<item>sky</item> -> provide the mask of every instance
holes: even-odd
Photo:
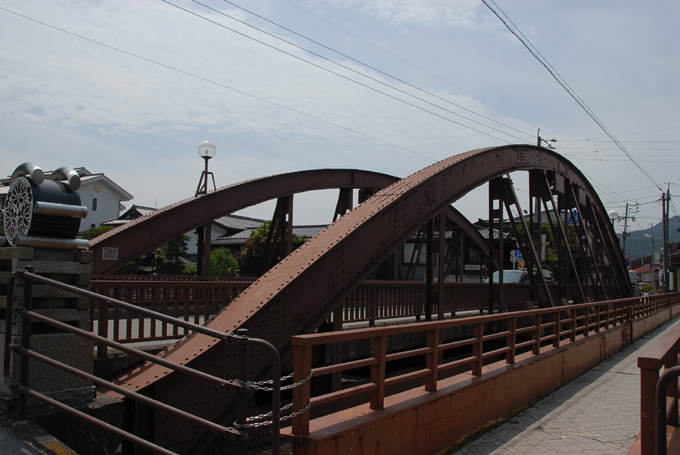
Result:
[[[644,229],[661,221],[661,190],[680,195],[680,60],[678,55],[680,3],[674,0],[621,0],[585,1],[497,0],[488,4],[506,15],[625,150],[618,146],[481,0],[401,0],[200,0],[0,0],[0,173],[9,176],[20,162],[31,161],[47,171],[62,166],[81,167],[106,175],[134,196],[130,204],[161,207],[194,195],[204,163],[197,153],[198,143],[208,139],[217,145],[217,154],[209,163],[218,187],[283,172],[327,168],[357,168],[405,177],[441,159],[476,148],[521,143],[536,144],[538,133],[588,176],[607,208],[623,215],[629,203],[628,230]],[[335,207],[335,192],[319,192],[296,197],[295,224],[329,224]],[[480,187],[455,205],[472,221],[488,216],[486,189]],[[273,203],[246,210],[240,214],[267,219],[273,214]],[[678,214],[674,198],[670,216]],[[525,193],[518,178],[518,193]]]

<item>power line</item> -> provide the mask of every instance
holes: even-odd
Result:
[[[401,57],[350,31],[296,4],[289,0],[282,0],[292,6],[317,19],[353,37],[398,60],[437,80],[453,88],[474,98],[491,107],[521,121],[526,124],[538,128],[538,126],[524,120],[520,119],[513,114],[479,97],[424,69]]]
[[[173,3],[168,0],[161,1],[182,11],[230,31],[250,40],[317,68],[372,91],[378,93],[409,106],[442,119],[508,144],[508,141],[452,119],[407,101],[329,69],[260,40],[196,13]],[[335,65],[406,95],[460,117],[486,128],[519,140],[524,140],[511,134],[486,125],[437,105],[364,74],[286,40],[250,25],[216,9],[193,0],[196,3],[219,14],[229,18],[278,40],[318,57]]]
[[[600,128],[617,146],[629,159],[662,193],[664,191],[652,176],[628,151],[608,129],[604,124],[559,74],[522,33],[519,29],[501,9],[491,0],[481,0],[484,4],[527,49],[548,71],[558,83],[577,103]],[[489,2],[493,3],[496,9],[490,6]]]
[[[310,38],[278,23],[267,18],[243,7],[229,0],[222,0],[223,2],[233,6],[264,21],[303,39],[317,45],[338,55],[400,83],[404,84],[418,91],[426,94],[446,103],[450,104],[487,120],[503,126],[507,128],[528,136],[533,137],[533,133],[528,133],[496,120],[428,91],[368,64],[330,47],[316,40]],[[238,19],[207,6],[196,0],[191,1],[228,17],[245,25],[252,27],[261,32],[276,37],[258,28],[248,24]],[[285,40],[282,41],[295,46],[295,45]],[[339,66],[346,68],[344,65]]]
[[[113,46],[104,43],[55,26],[33,18],[24,15],[0,6],[0,9],[25,19],[52,29],[126,55],[161,67],[208,83],[272,105],[344,130],[363,137],[394,147],[412,154],[417,155],[436,162],[436,159],[423,154],[387,141],[325,119],[258,96],[189,72]]]

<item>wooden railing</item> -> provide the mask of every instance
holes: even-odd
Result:
[[[91,282],[92,291],[103,296],[132,304],[139,308],[149,310],[197,324],[203,323],[232,301],[238,295],[251,284],[253,280],[207,280],[167,279],[159,280],[133,279],[124,277],[123,279],[96,279]],[[98,304],[91,302],[90,309],[90,316],[92,331],[103,337],[125,343],[166,340],[180,338],[187,333],[183,328],[149,316],[142,316],[134,310],[122,310],[117,307],[111,307],[104,301]],[[105,354],[106,347],[101,345],[99,354]]]
[[[515,312],[415,324],[293,336],[295,383],[311,375],[313,378],[363,368],[370,368],[370,381],[330,393],[312,397],[310,381],[294,391],[294,413],[309,407],[313,408],[332,403],[335,410],[342,408],[343,401],[356,403],[362,394],[370,394],[370,408],[376,411],[383,408],[386,394],[390,386],[408,381],[415,381],[427,391],[436,391],[439,378],[465,373],[479,376],[491,358],[504,357],[506,364],[514,364],[517,354],[529,351],[535,356],[548,347],[555,348],[610,328],[627,323],[680,303],[680,292],[666,295],[582,304],[519,312]],[[370,340],[370,353],[368,358],[312,368],[312,347],[357,340]],[[387,353],[387,337],[424,332],[427,345],[403,352]],[[424,368],[390,376],[386,375],[388,363],[421,356],[425,357]],[[300,435],[309,433],[310,412],[298,414],[293,421],[293,434]],[[442,330],[463,327],[458,333],[472,333],[450,342],[441,342]],[[443,362],[445,352],[457,349],[458,355]],[[493,341],[494,350],[485,350],[485,346]]]
[[[91,284],[92,292],[195,323],[203,323],[227,305],[252,283],[254,279],[201,278],[181,276],[150,276],[94,275]],[[407,317],[420,321],[425,315],[426,286],[425,282],[366,281],[359,286],[343,301],[340,311],[329,317],[329,322],[340,313],[341,323],[356,322],[368,322],[371,327],[379,320]],[[91,305],[92,330],[99,335],[125,343],[168,340],[183,337],[184,331],[152,318],[141,318],[135,312],[112,309],[105,304],[101,306]],[[488,283],[446,283],[444,287],[445,295],[440,309],[436,285],[432,314],[453,317],[457,312],[488,310]],[[530,301],[530,287],[525,284],[505,284],[505,303],[504,312],[511,303]],[[556,293],[556,285],[550,288]]]
[[[660,452],[661,447],[655,447],[655,416],[657,415],[656,390],[662,371],[666,371],[678,365],[678,357],[680,353],[680,322],[674,326],[660,339],[640,356],[637,363],[640,370],[641,392],[640,409],[641,423],[640,441],[641,455],[652,455]],[[678,380],[676,378],[671,380],[666,394],[667,398],[665,409],[659,410],[666,413],[668,425],[678,426]],[[665,442],[665,436],[666,432],[664,427],[662,441]]]

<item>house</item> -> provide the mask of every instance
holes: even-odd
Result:
[[[133,196],[108,177],[102,173],[93,173],[83,167],[72,169],[77,172],[81,179],[81,185],[78,193],[81,199],[81,205],[87,208],[87,217],[81,220],[79,233],[91,227],[95,227],[100,225],[105,221],[118,217],[122,209],[121,203],[133,199]],[[9,190],[9,178],[0,179],[0,206],[4,209],[4,203]],[[53,171],[45,171],[45,178],[49,178]]]

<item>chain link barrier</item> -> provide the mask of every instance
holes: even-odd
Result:
[[[273,387],[267,387],[267,385],[272,385],[274,380],[256,381],[244,381],[236,378],[235,382],[244,387],[249,387],[256,390],[262,391],[269,392],[273,391]],[[303,384],[307,381],[313,376],[311,371],[308,376],[299,382],[291,384],[285,386],[281,386],[280,391],[289,390],[294,388]],[[281,378],[281,383],[287,380],[293,378],[294,372]]]
[[[273,412],[270,411],[257,416],[248,417],[245,424],[232,423],[235,429],[250,429],[271,426],[274,422],[269,418],[273,417]],[[234,381],[243,386],[251,388],[256,390],[269,392],[273,391],[273,387],[266,387],[273,384],[273,380],[257,381],[243,381],[238,379]],[[311,408],[312,404],[310,400],[304,408],[286,415],[280,415],[278,420],[283,421],[289,420],[304,413]],[[313,372],[310,372],[307,377],[298,382],[281,387],[280,390],[289,390],[302,385],[312,378]],[[280,412],[282,413],[291,409],[294,404],[291,403],[281,407]],[[281,378],[282,382],[293,378],[294,372]]]

